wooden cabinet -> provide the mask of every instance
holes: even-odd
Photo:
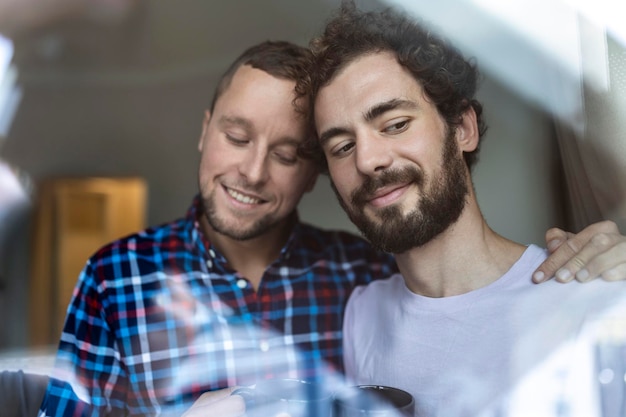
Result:
[[[147,186],[142,178],[63,178],[41,182],[38,187],[32,243],[31,280],[29,284],[29,337],[31,345],[45,345],[58,343],[68,305],[79,274],[89,257],[103,245],[113,240],[144,228],[147,196]]]

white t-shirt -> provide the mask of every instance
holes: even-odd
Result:
[[[564,401],[576,405],[578,413],[587,413],[595,407],[597,399],[590,392],[587,399],[572,398],[572,388],[554,388],[567,385],[558,381],[585,374],[586,388],[590,387],[593,370],[581,363],[593,364],[593,353],[588,353],[585,360],[580,361],[581,350],[570,347],[580,345],[582,325],[590,320],[588,313],[602,310],[620,301],[625,304],[625,282],[609,283],[599,280],[584,284],[575,283],[561,284],[553,280],[539,285],[531,283],[531,274],[546,257],[545,250],[531,244],[509,271],[490,285],[462,295],[440,298],[429,298],[410,292],[400,274],[355,290],[348,303],[344,324],[344,359],[348,378],[358,384],[373,384],[394,386],[408,391],[415,397],[417,417],[534,416],[594,416],[590,414],[559,414]],[[553,386],[548,389],[536,385],[549,379]]]

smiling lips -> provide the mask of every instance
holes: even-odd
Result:
[[[244,204],[251,205],[261,204],[264,200],[246,195],[225,186],[224,188],[228,194],[234,199],[239,202]]]
[[[368,199],[367,203],[375,207],[383,207],[391,204],[398,200],[404,193],[410,184],[401,184],[383,188],[378,190],[370,199]]]

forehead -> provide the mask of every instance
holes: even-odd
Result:
[[[424,94],[421,85],[415,80],[410,72],[398,63],[395,55],[389,52],[379,52],[364,55],[357,58],[341,69],[327,85],[321,88],[316,98],[314,112],[316,125],[318,125],[348,114],[361,114],[378,103],[400,98],[409,98],[415,100],[423,99]]]
[[[235,72],[230,83],[216,102],[213,114],[217,116],[235,117],[247,119],[252,123],[271,122],[279,125],[304,126],[306,119],[297,111],[293,101],[295,97],[295,82],[290,80],[277,78],[263,71],[244,64]]]

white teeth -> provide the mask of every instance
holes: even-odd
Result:
[[[227,190],[228,194],[238,201],[243,203],[246,204],[256,204],[260,203],[260,200],[246,196],[233,190],[228,188]]]

